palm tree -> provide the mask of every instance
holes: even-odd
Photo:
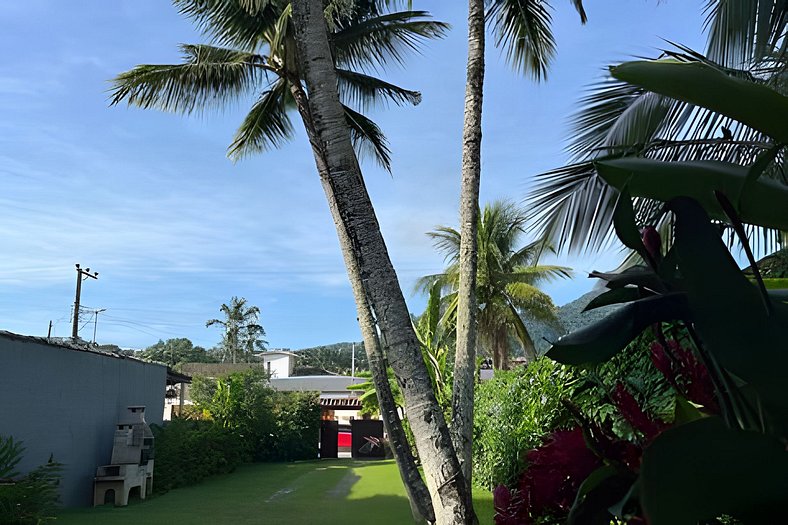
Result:
[[[319,123],[313,121],[304,80],[303,68],[297,52],[291,3],[281,0],[173,0],[183,14],[195,21],[209,39],[211,45],[182,45],[185,57],[183,64],[139,66],[115,78],[112,103],[126,102],[136,106],[186,113],[221,105],[256,92],[257,99],[236,133],[228,152],[232,159],[278,146],[294,135],[288,111],[297,110],[316,154],[321,148],[317,130]],[[407,52],[416,50],[423,41],[442,36],[449,26],[430,20],[424,11],[387,12],[384,8],[397,1],[336,0],[328,5],[331,39],[329,47],[337,78],[334,82],[342,95],[344,124],[350,128],[352,145],[362,154],[371,153],[386,169],[390,167],[388,146],[381,131],[375,123],[350,106],[354,104],[362,110],[373,103],[389,101],[399,105],[419,103],[421,94],[394,85],[372,75],[392,63],[403,63]],[[410,450],[386,379],[385,359],[371,306],[362,290],[360,269],[346,258],[350,280],[353,287],[370,368],[379,393],[384,422],[415,513],[429,521],[435,521],[429,495],[412,456],[405,452]],[[344,230],[337,229],[342,246],[350,242]],[[335,205],[330,206],[336,224],[342,223]],[[325,167],[316,155],[321,176]]]
[[[758,155],[775,147],[773,139],[720,114],[651,92],[611,77],[592,87],[572,121],[571,164],[537,176],[535,187],[527,198],[535,218],[534,228],[559,249],[580,250],[601,248],[613,240],[613,212],[618,193],[598,177],[593,161],[604,158],[634,156],[674,161],[715,160],[751,164]],[[678,60],[704,62],[728,74],[768,84],[784,94],[788,93],[785,73],[788,66],[788,40],[785,35],[788,24],[788,4],[781,0],[709,0],[706,5],[707,17],[705,26],[708,36],[705,56],[680,45],[663,53]],[[774,159],[764,175],[784,184],[788,183],[785,167],[786,151],[781,147],[773,151]],[[635,206],[638,222],[644,225],[653,224],[661,204],[645,199],[636,199]],[[752,238],[763,250],[770,251],[779,239],[778,232],[765,232]],[[670,221],[663,219],[656,225],[664,231],[663,239],[669,239]]]
[[[249,362],[255,352],[264,351],[267,341],[262,339],[265,335],[265,331],[259,323],[260,309],[256,306],[247,306],[246,298],[240,298],[233,296],[229,305],[223,303],[219,309],[224,315],[224,319],[212,319],[206,322],[206,328],[218,323],[224,330],[220,347],[223,361],[230,361],[235,364],[239,357],[245,362]]]
[[[570,277],[570,268],[537,264],[545,246],[540,240],[521,247],[519,242],[523,234],[527,218],[523,211],[510,202],[498,201],[486,206],[481,212],[477,227],[479,252],[477,267],[478,327],[480,341],[493,357],[493,364],[496,369],[507,369],[512,339],[520,344],[527,358],[534,360],[537,356],[534,344],[522,319],[522,314],[544,322],[556,322],[555,307],[549,296],[536,287],[540,284],[558,278]],[[443,226],[428,234],[435,240],[436,247],[446,255],[449,265],[443,273],[422,278],[421,285],[441,284],[448,293],[445,298],[449,315],[456,309],[460,276],[459,265],[460,233],[452,228]]]
[[[544,78],[555,53],[555,42],[551,29],[550,3],[542,0],[469,0],[468,17],[468,50],[463,139],[460,203],[459,207],[461,241],[459,255],[459,277],[456,347],[452,404],[452,434],[470,491],[472,469],[473,405],[475,378],[475,359],[477,320],[476,274],[477,260],[477,231],[481,166],[482,108],[484,79],[485,23],[488,18],[492,22],[497,44],[505,49],[507,60],[514,69],[530,74],[537,81]],[[571,0],[583,22],[587,20],[581,0]]]
[[[329,43],[321,0],[293,0],[293,14],[300,62],[309,94],[308,109],[315,134],[310,137],[316,164],[335,223],[360,316],[362,326],[368,323],[379,331],[380,343],[387,348],[389,363],[395,374],[406,404],[406,410],[426,476],[437,524],[478,524],[446,423],[432,389],[429,376],[404,298],[386,247],[352,144],[351,135],[337,91],[338,82]],[[377,330],[369,330],[377,336]]]
[[[195,22],[209,40],[209,44],[181,44],[184,62],[171,65],[141,65],[119,75],[112,81],[111,106],[120,103],[186,114],[222,107],[246,97],[257,97],[237,131],[228,149],[228,157],[235,159],[281,146],[295,135],[289,112],[298,109],[302,118],[306,97],[295,53],[290,2],[283,0],[172,0],[180,12]],[[374,104],[388,101],[398,105],[419,104],[421,93],[398,86],[367,73],[385,68],[391,62],[402,63],[407,51],[416,50],[423,40],[441,37],[449,26],[430,20],[425,11],[384,12],[380,1],[356,0],[352,10],[335,12],[331,44],[345,113],[357,151],[362,155],[371,154],[385,169],[390,169],[390,153],[385,136],[375,123],[360,112]],[[339,5],[348,3],[334,0]]]

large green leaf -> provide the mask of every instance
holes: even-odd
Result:
[[[686,298],[683,294],[674,293],[645,298],[625,305],[598,322],[564,336],[554,343],[546,355],[560,363],[572,365],[584,365],[600,363],[609,359],[619,352],[647,327],[657,322],[689,319]]]
[[[645,449],[640,477],[641,501],[650,523],[654,525],[696,525],[699,521],[712,519],[724,514],[730,514],[740,518],[752,518],[746,523],[779,523],[784,519],[784,504],[788,499],[788,453],[779,441],[761,433],[736,431],[727,428],[719,418],[712,417],[697,420],[663,432]],[[776,510],[780,514],[770,514]]]
[[[597,296],[587,304],[583,311],[584,312],[594,309],[610,305],[634,301],[643,298],[644,295],[639,288],[631,287],[625,287],[621,288],[615,288],[607,291]]]
[[[788,305],[771,300],[770,310],[766,309],[758,289],[741,271],[703,209],[691,199],[679,198],[670,202],[669,207],[676,216],[676,236],[674,244],[697,330],[708,349],[720,365],[736,376],[753,386],[766,402],[767,407],[776,408],[778,417],[788,416],[788,400],[785,394],[786,371],[788,367],[788,354],[785,350],[788,339]]]
[[[616,78],[669,97],[709,109],[725,115],[766,134],[782,143],[788,142],[788,98],[767,86],[727,74],[721,70],[699,62],[685,62],[674,60],[661,60],[659,61],[638,61],[628,62],[611,68],[611,74]]]
[[[721,220],[727,219],[714,194],[714,190],[722,192],[734,203],[741,194],[738,211],[743,222],[788,231],[788,186],[763,178],[749,181],[747,191],[742,192],[749,172],[749,167],[717,161],[670,162],[639,158],[623,158],[596,162],[596,166],[600,176],[609,184],[619,189],[626,187],[633,196],[649,198],[666,202],[676,197],[690,197],[698,201],[713,218]]]

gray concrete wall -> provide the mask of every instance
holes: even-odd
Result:
[[[0,435],[9,435],[24,442],[25,452],[18,469],[25,472],[46,462],[52,453],[55,460],[65,465],[61,484],[61,502],[67,507],[92,505],[92,482],[97,466],[109,463],[115,426],[120,412],[130,405],[146,405],[146,422],[161,424],[163,411],[167,367],[112,355],[76,350],[48,344],[41,339],[12,336],[0,333]]]

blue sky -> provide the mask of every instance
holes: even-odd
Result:
[[[171,337],[186,337],[205,347],[218,343],[220,333],[204,324],[235,294],[260,307],[270,346],[294,348],[360,339],[354,306],[332,223],[303,133],[284,148],[232,164],[225,151],[246,105],[190,117],[123,107],[108,108],[108,79],[140,63],[173,63],[179,60],[177,44],[204,41],[167,1],[106,0],[0,2],[0,46],[9,51],[0,58],[0,238],[0,329],[28,335],[45,335],[51,319],[57,336],[70,336],[69,314],[74,298],[75,262],[99,271],[99,280],[84,283],[82,303],[91,308],[106,308],[98,317],[98,341],[137,349]],[[503,198],[522,201],[533,175],[565,163],[567,121],[586,85],[601,77],[603,65],[635,55],[652,55],[668,39],[702,49],[702,1],[587,0],[589,23],[582,27],[569,2],[554,0],[554,27],[560,50],[548,82],[538,85],[511,72],[495,49],[489,49],[484,114],[482,202]],[[465,1],[413,2],[454,27],[445,40],[431,43],[405,70],[394,70],[386,77],[423,93],[424,101],[416,108],[373,109],[372,115],[388,135],[393,152],[393,177],[367,162],[363,169],[391,255],[412,310],[419,313],[424,300],[411,292],[416,277],[439,271],[443,262],[424,233],[440,224],[456,225],[465,67]],[[558,262],[575,268],[575,279],[546,287],[559,306],[592,288],[587,271],[615,267],[619,256],[615,252],[559,257]],[[80,335],[92,338],[92,324],[86,324]]]

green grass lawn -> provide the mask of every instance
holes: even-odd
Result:
[[[340,524],[344,523],[405,524],[412,522],[410,508],[394,461],[324,460],[284,464],[259,464],[242,466],[234,473],[209,479],[199,485],[178,489],[142,502],[135,498],[128,507],[103,506],[91,509],[66,510],[59,515],[57,523],[64,525],[90,525],[223,524]],[[478,491],[474,498],[477,513],[482,524],[491,524],[493,520],[492,495],[485,491]]]

